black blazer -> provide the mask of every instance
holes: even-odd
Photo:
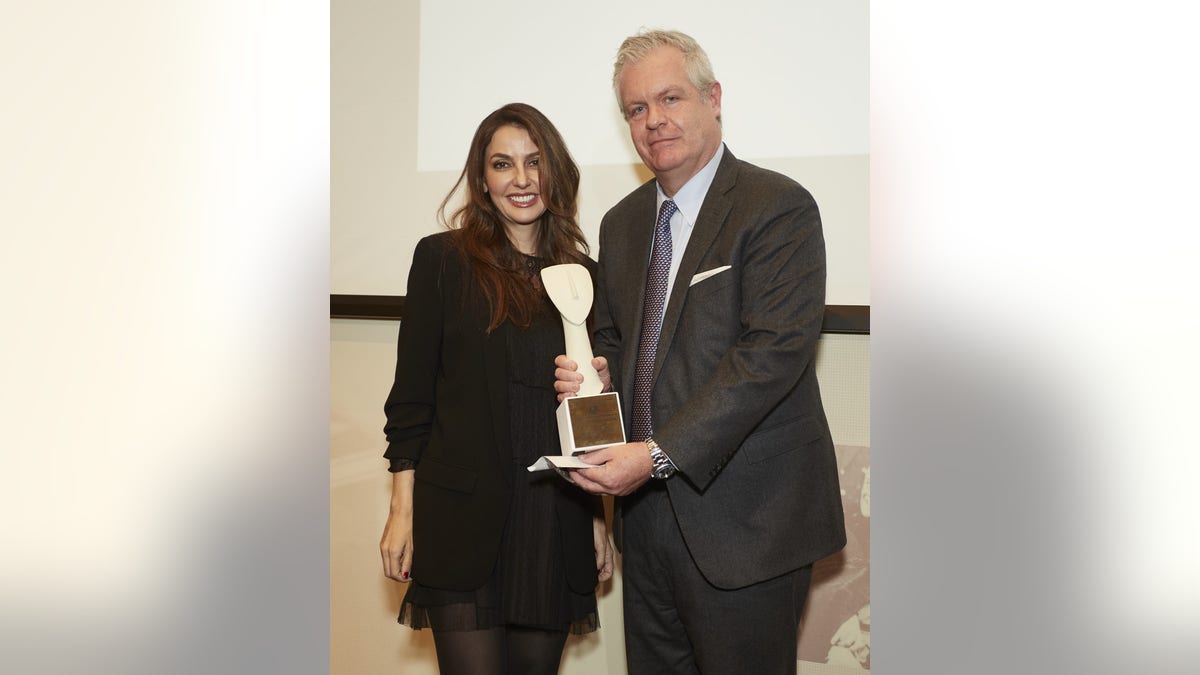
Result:
[[[413,526],[413,578],[430,587],[451,590],[472,590],[481,587],[493,569],[509,510],[511,458],[508,395],[507,345],[511,325],[506,322],[488,334],[489,313],[487,303],[473,280],[467,263],[452,241],[455,231],[424,237],[416,247],[410,272],[404,314],[399,331],[395,380],[385,404],[387,449],[383,455],[392,461],[391,470],[398,470],[396,459],[416,461]],[[566,498],[557,501],[569,587],[582,594],[593,590],[597,584],[591,517],[600,508],[598,500],[578,499],[578,490],[564,483]],[[547,376],[553,379],[553,356],[547,356]]]
[[[666,307],[655,360],[652,404],[653,436],[680,471],[666,483],[678,524],[699,569],[718,588],[738,588],[781,575],[837,551],[846,543],[833,443],[821,402],[814,362],[825,302],[825,250],[818,207],[807,190],[787,177],[738,160],[726,149],[692,231]],[[645,284],[655,218],[656,186],[652,179],[608,211],[601,224],[599,276],[595,313],[596,352],[606,357],[624,406],[631,407]]]

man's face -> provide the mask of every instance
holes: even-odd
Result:
[[[667,195],[673,195],[713,157],[721,142],[721,129],[719,121],[721,89],[719,83],[714,84],[706,100],[687,78],[682,52],[673,47],[663,46],[651,51],[642,61],[625,67],[619,78],[618,92],[634,144],[643,161],[653,171]]]

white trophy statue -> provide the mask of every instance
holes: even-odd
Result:
[[[603,388],[596,370],[590,365],[593,358],[586,321],[593,302],[593,288],[590,275],[584,266],[577,264],[562,264],[543,268],[541,275],[544,288],[561,315],[564,330],[566,355],[578,364],[578,371],[585,376],[577,395],[584,396],[599,394]]]
[[[543,457],[529,467],[530,471],[552,468],[577,468],[593,466],[576,458],[579,454],[625,442],[625,437],[618,396],[615,392],[601,393],[603,386],[596,371],[591,364],[593,357],[586,320],[593,303],[593,288],[590,275],[584,266],[577,264],[561,264],[543,268],[541,275],[543,286],[561,315],[564,331],[566,355],[578,364],[578,370],[584,377],[579,393],[559,404],[557,415],[562,455]]]

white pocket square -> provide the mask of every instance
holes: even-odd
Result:
[[[727,265],[698,273],[694,275],[689,285],[689,286],[693,286],[701,281],[720,273],[730,269],[731,265]]]

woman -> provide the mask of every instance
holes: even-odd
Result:
[[[583,633],[598,629],[595,586],[612,575],[612,552],[600,502],[548,471],[531,473],[525,469],[540,456],[560,453],[555,422],[554,358],[565,351],[560,317],[540,285],[540,269],[550,264],[579,263],[595,270],[576,219],[579,173],[558,131],[539,111],[525,104],[508,104],[486,117],[476,130],[464,169],[438,212],[449,231],[422,238],[415,250],[399,337],[395,382],[385,405],[387,452],[394,479],[390,511],[380,545],[387,577],[411,584],[401,606],[399,621],[415,629],[432,628],[441,673],[556,673],[568,632]],[[447,221],[446,208],[454,194],[465,185],[466,203]]]

